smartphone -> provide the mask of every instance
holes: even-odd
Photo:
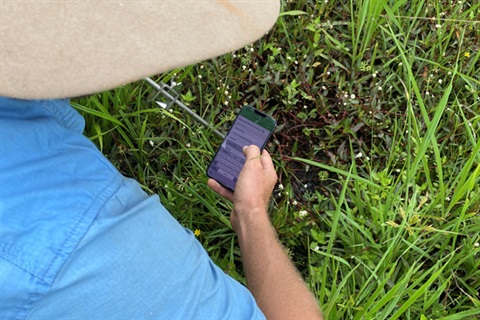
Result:
[[[239,113],[232,126],[215,155],[207,170],[207,176],[215,180],[230,190],[234,191],[238,177],[247,158],[243,155],[243,146],[256,145],[262,150],[267,142],[276,126],[276,120],[269,116],[250,106],[244,106]]]

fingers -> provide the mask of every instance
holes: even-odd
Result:
[[[274,167],[270,154],[264,149],[260,157],[260,150],[257,146],[253,145],[251,145],[247,147],[246,146],[242,149],[248,161],[249,160],[254,160],[258,158],[260,159],[260,163],[262,164],[263,169],[270,170],[274,170]]]
[[[274,167],[273,162],[269,153],[264,149],[262,153],[261,162],[264,169],[269,170],[275,170]]]
[[[233,202],[233,192],[232,192],[224,187],[216,181],[212,179],[210,179],[207,181],[207,185],[214,191],[221,196]]]

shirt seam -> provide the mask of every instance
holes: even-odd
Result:
[[[34,277],[42,281],[38,283],[41,287],[29,294],[28,302],[18,314],[16,319],[26,319],[33,308],[43,295],[47,294],[54,282],[59,272],[64,264],[87,233],[93,224],[99,213],[101,208],[103,208],[108,200],[118,191],[124,178],[120,173],[116,173],[114,177],[102,190],[88,208],[84,212],[71,229],[68,236],[61,245],[55,256],[45,270],[42,277]],[[75,236],[75,232],[82,223],[88,223],[75,240],[76,242],[68,251],[67,249],[69,244]],[[89,215],[89,212],[92,212],[92,218],[89,223],[86,220]],[[61,254],[63,261],[58,262]],[[56,267],[57,271],[51,272]]]

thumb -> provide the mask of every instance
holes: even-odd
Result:
[[[247,146],[244,146],[243,148],[243,152],[247,159],[248,160],[253,159],[251,158],[259,157],[260,155],[260,149],[255,145],[251,145]]]

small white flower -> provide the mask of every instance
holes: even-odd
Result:
[[[375,78],[377,77],[377,73],[376,72],[372,74],[372,77]]]
[[[308,215],[308,212],[305,210],[303,210],[299,212],[299,217],[303,218],[304,217]]]
[[[292,204],[295,205],[297,205],[297,201],[295,200],[293,200]]]
[[[351,94],[350,97],[351,99],[355,99],[356,97],[356,95],[355,94]]]
[[[254,52],[254,48],[253,47],[249,49],[251,50],[249,51]]]
[[[434,26],[438,29],[442,27],[442,25],[441,24],[437,24]]]
[[[362,151],[361,153],[360,151],[356,156],[355,154],[355,159],[361,158],[363,155]]]
[[[191,146],[190,142],[189,144],[188,142],[186,145],[187,148],[190,148]]]
[[[225,101],[224,104],[227,105],[229,104],[229,101]]]
[[[477,242],[475,243],[474,244],[475,247],[479,247],[480,245],[480,243]]]
[[[154,142],[151,140],[149,140],[149,144],[153,147],[154,146]]]
[[[281,190],[285,189],[284,188],[283,184],[279,184],[278,188]]]
[[[202,75],[198,75],[198,78],[201,79],[202,79]]]

